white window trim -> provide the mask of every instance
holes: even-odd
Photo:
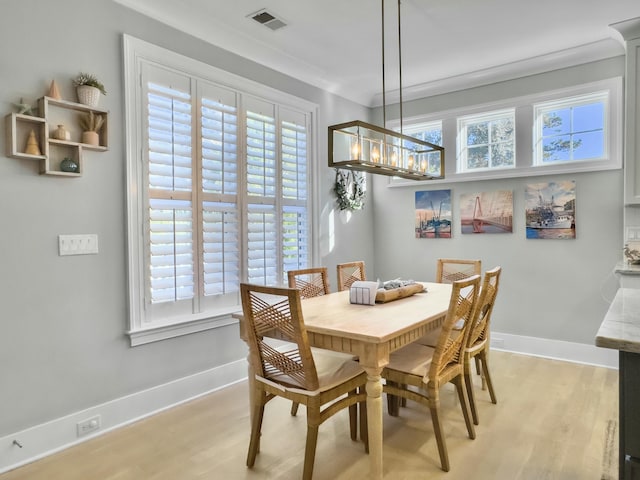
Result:
[[[311,239],[311,258],[313,263],[317,263],[319,256],[319,247],[313,227],[319,224],[319,190],[318,186],[319,168],[316,158],[318,150],[318,105],[278,90],[125,34],[123,34],[125,97],[125,117],[127,173],[128,281],[129,311],[129,334],[131,346],[139,345],[237,323],[230,314],[239,311],[241,307],[218,311],[215,316],[205,313],[199,316],[191,314],[188,321],[163,325],[155,324],[151,327],[144,328],[144,264],[142,260],[144,253],[144,199],[139,184],[143,169],[142,161],[143,141],[141,105],[140,65],[142,61],[154,63],[170,68],[178,68],[181,72],[211,80],[234,89],[296,109],[303,109],[311,113],[309,186],[312,190],[310,201],[309,234]]]
[[[388,181],[388,187],[396,187],[438,185],[462,182],[549,175],[553,175],[621,169],[623,164],[622,138],[623,134],[623,77],[614,77],[603,80],[546,92],[438,112],[403,119],[405,130],[411,129],[414,124],[431,122],[441,120],[443,127],[443,139],[445,150],[445,178],[441,180],[417,181],[391,177]],[[608,118],[609,135],[608,139],[609,155],[607,159],[568,162],[552,165],[537,166],[533,164],[534,134],[534,125],[533,106],[538,103],[597,92],[605,90],[610,91]],[[473,172],[457,173],[457,117],[510,108],[516,108],[516,168]],[[399,128],[399,120],[388,121],[389,128]]]
[[[468,124],[473,123],[488,122],[503,119],[508,117],[513,119],[514,123],[514,134],[513,143],[515,155],[517,130],[515,123],[515,108],[505,109],[489,111],[478,114],[472,114],[463,116],[457,118],[457,148],[456,171],[462,173],[494,172],[503,169],[514,169],[515,165],[499,167],[491,167],[472,169],[467,169],[468,157],[467,132]],[[491,142],[486,145],[491,145]]]
[[[609,124],[610,96],[608,91],[597,91],[582,95],[578,95],[558,100],[554,100],[542,102],[533,105],[534,123],[534,133],[533,137],[534,145],[534,154],[533,161],[534,165],[539,166],[545,165],[543,161],[543,146],[542,142],[543,132],[542,117],[544,112],[594,103],[601,100],[604,103],[605,115],[603,127],[607,133],[609,130]],[[554,164],[561,163],[576,163],[582,161],[587,161],[592,162],[609,159],[610,138],[605,135],[603,147],[603,156],[597,159],[556,161]]]

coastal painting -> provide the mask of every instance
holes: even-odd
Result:
[[[576,185],[574,181],[539,183],[526,185],[525,192],[526,222],[526,239],[575,239]]]
[[[473,193],[460,195],[460,210],[461,234],[489,234],[512,233],[513,229],[513,191],[509,190],[494,191]]]
[[[421,191],[415,192],[415,238],[451,238],[452,213],[451,198],[451,190],[434,190],[432,191]]]

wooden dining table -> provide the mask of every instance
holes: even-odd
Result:
[[[412,342],[441,325],[448,310],[452,288],[450,284],[422,282],[426,290],[391,302],[372,305],[350,304],[348,290],[302,300],[302,310],[310,346],[356,355],[367,374],[367,415],[369,434],[370,474],[367,478],[379,480],[383,478],[383,411],[382,396],[383,386],[381,372],[388,363],[390,353]],[[240,321],[240,336],[246,341],[243,314],[234,314]]]

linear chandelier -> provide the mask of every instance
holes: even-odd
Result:
[[[378,126],[359,120],[328,126],[328,167],[352,170],[416,180],[444,179],[444,148],[440,146],[403,134],[402,87],[401,34],[400,0],[398,0],[398,36],[400,133],[386,128],[386,104],[384,47],[385,43],[384,0],[381,0],[382,8],[382,71],[383,127]]]

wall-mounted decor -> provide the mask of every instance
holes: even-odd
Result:
[[[461,234],[484,233],[512,233],[513,207],[513,192],[508,190],[473,193],[460,195],[460,210]]]
[[[575,208],[576,202],[575,181],[562,181],[545,183],[527,184],[525,191],[526,223],[526,238],[539,239],[575,239]]]
[[[451,202],[451,190],[434,190],[432,191],[423,191],[415,192],[415,238],[451,238],[452,211]]]
[[[364,207],[364,201],[366,194],[366,179],[364,173],[357,171],[351,171],[336,169],[336,174],[334,186],[334,191],[337,200],[338,206],[341,211],[348,211],[359,210]]]

